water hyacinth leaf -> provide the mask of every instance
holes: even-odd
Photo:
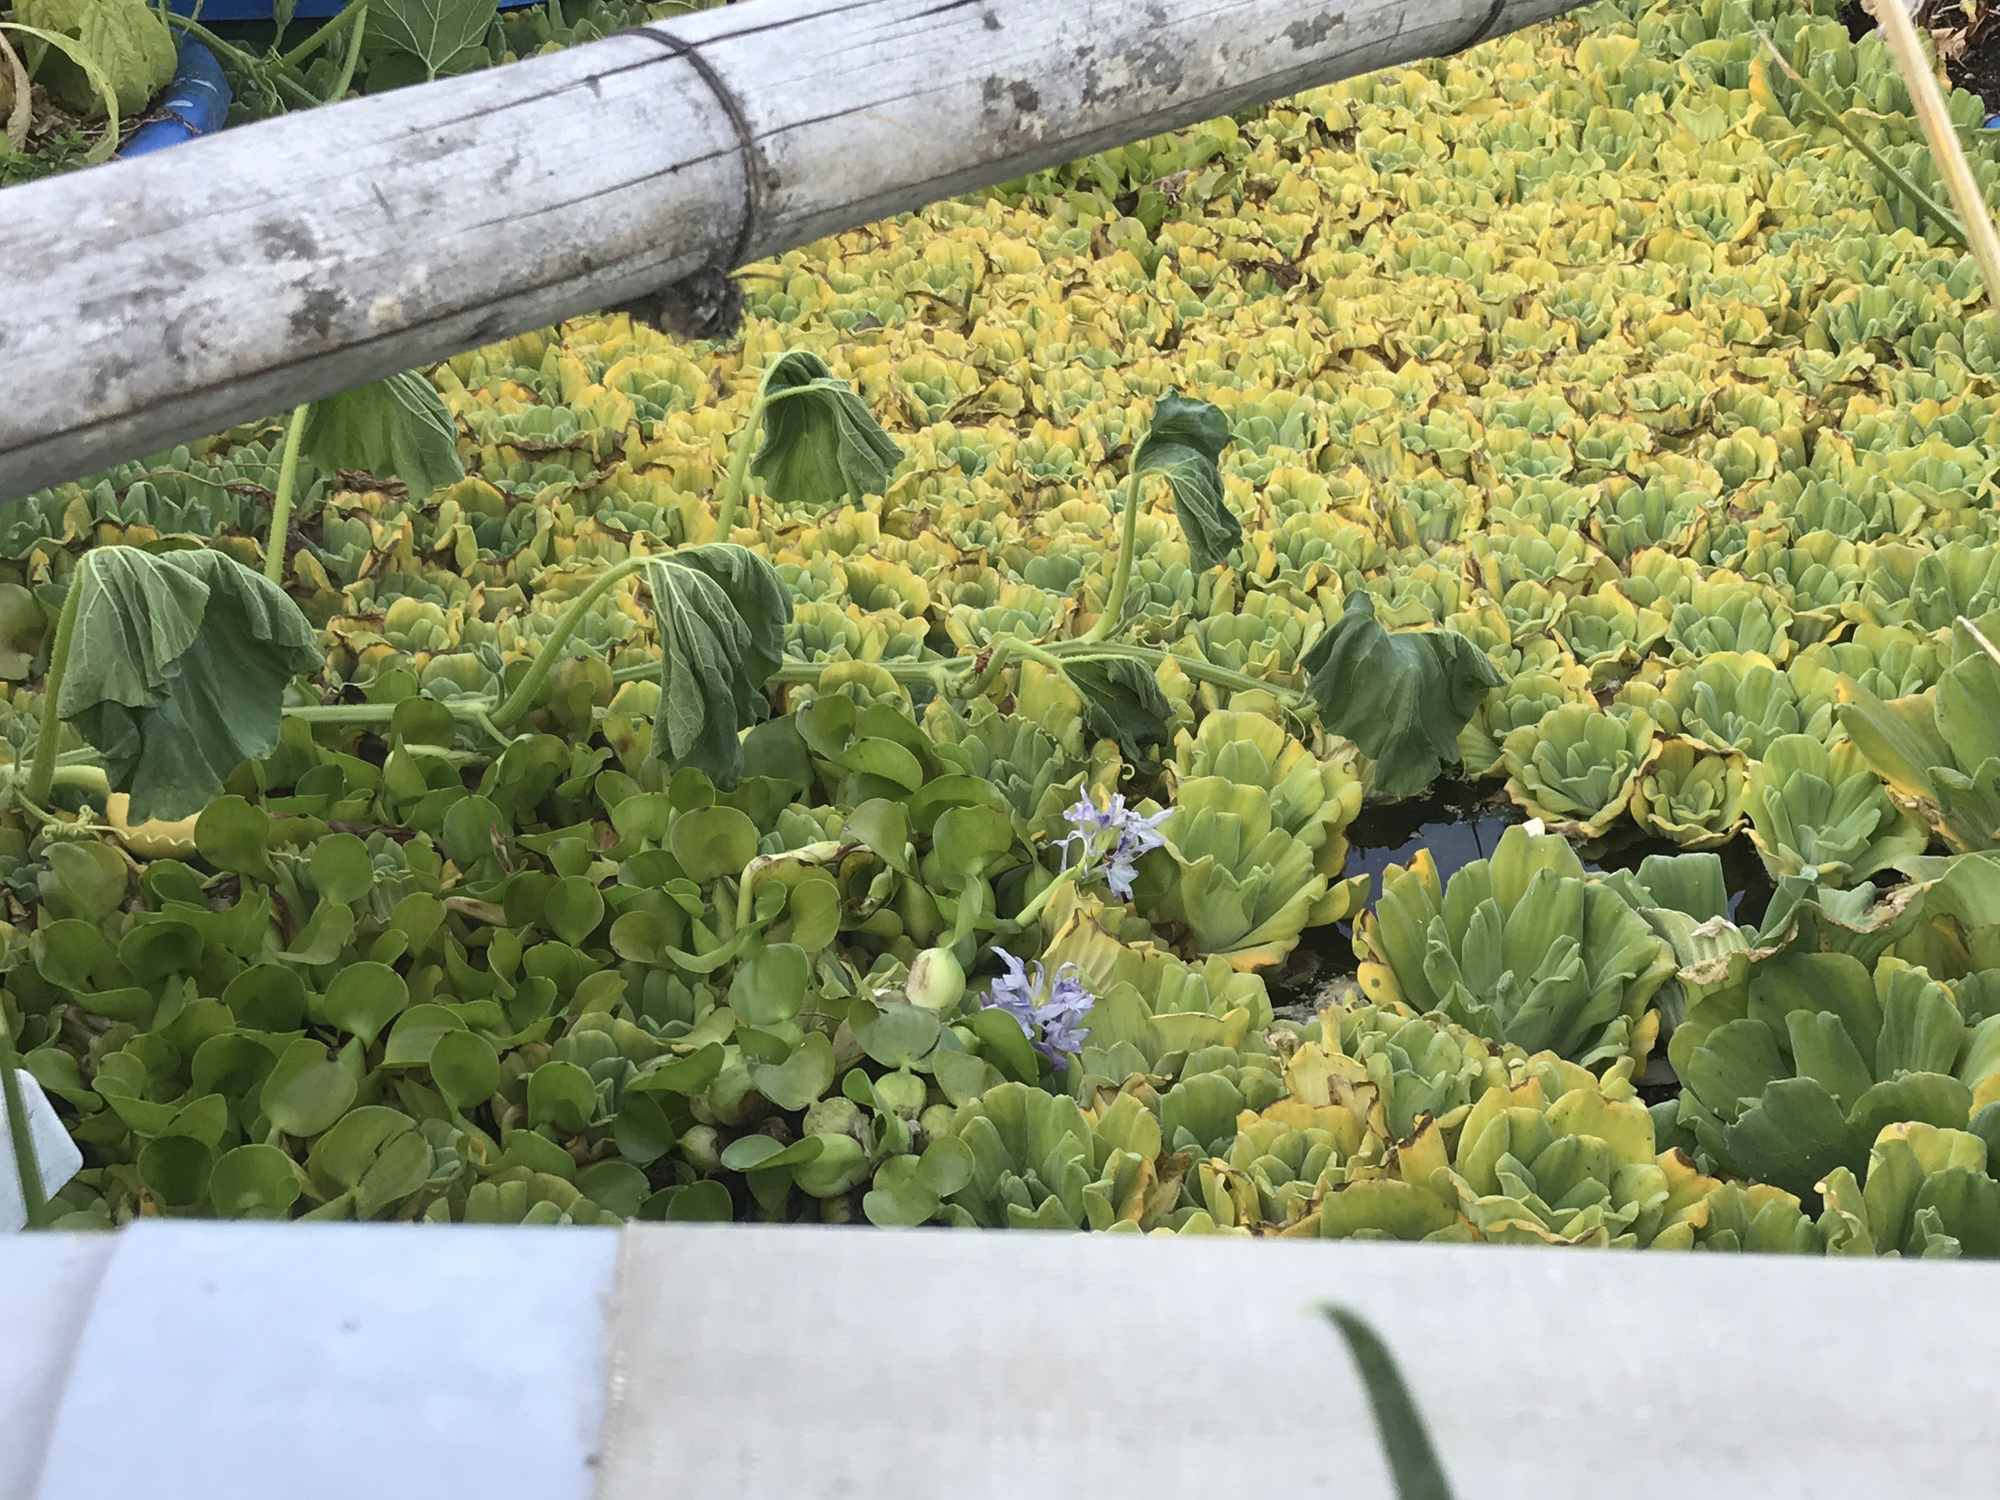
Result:
[[[664,1063],[632,1080],[627,1086],[628,1090],[665,1093],[691,1096],[700,1092],[719,1074],[726,1055],[724,1047],[719,1042],[708,1042],[689,1054]],[[710,1014],[720,1014],[733,1030],[734,1016],[726,1008]]]
[[[430,1174],[433,1158],[431,1148],[408,1115],[387,1106],[369,1105],[351,1111],[315,1142],[305,1167],[316,1191],[325,1199],[351,1191],[356,1218],[366,1219],[421,1188]]]
[[[559,1060],[544,1063],[529,1076],[527,1091],[528,1118],[531,1124],[552,1124],[565,1132],[578,1133],[588,1128],[596,1111],[597,1099],[595,1086],[589,1073],[575,1063]]]
[[[1134,455],[1132,473],[1135,483],[1154,473],[1168,481],[1179,521],[1198,571],[1224,565],[1242,540],[1242,526],[1225,501],[1218,459],[1230,440],[1229,422],[1219,407],[1171,392],[1158,402],[1151,427]]]
[[[44,907],[56,917],[98,922],[109,916],[124,900],[128,886],[128,868],[122,856],[111,844],[93,843],[53,843],[45,852],[51,871],[39,881]]]
[[[733,1216],[733,1207],[728,1190],[721,1182],[701,1181],[683,1188],[670,1190],[673,1195],[666,1203],[660,1217],[666,1222],[699,1222],[722,1223],[730,1222]]]
[[[367,893],[373,883],[374,873],[366,844],[352,833],[335,833],[319,840],[312,846],[309,867],[313,885],[324,899],[346,903],[357,901]]]
[[[733,807],[719,805],[688,812],[675,819],[670,834],[670,849],[688,879],[702,884],[723,875],[738,875],[757,853],[757,829],[748,817]]]
[[[253,1030],[271,1032],[285,1032],[298,1029],[302,1023],[307,1005],[307,994],[304,982],[295,970],[273,962],[260,962],[244,970],[231,980],[222,997],[241,1026]]]
[[[773,566],[761,556],[731,543],[688,548],[647,560],[643,573],[652,599],[661,642],[660,703],[653,730],[651,755],[669,765],[699,769],[724,791],[735,787],[744,763],[739,733],[769,716],[763,688],[782,660],[786,628],[791,620],[791,598]]]
[[[273,1219],[285,1217],[305,1188],[303,1176],[291,1157],[277,1147],[262,1143],[248,1143],[234,1148],[217,1158],[210,1172],[208,1196],[217,1213],[228,1219]]]
[[[467,1030],[465,1022],[445,1005],[432,1003],[421,1003],[410,1007],[396,1017],[385,1044],[383,1067],[424,1067],[429,1065],[437,1045],[447,1034]]]
[[[968,1023],[981,1045],[982,1054],[1007,1077],[1018,1082],[1034,1084],[1040,1076],[1039,1062],[1031,1041],[1021,1024],[1014,1016],[999,1008],[987,1007],[974,1012]]]
[[[470,1031],[459,1031],[440,1036],[432,1049],[430,1064],[432,1079],[439,1092],[454,1111],[462,1114],[492,1096],[500,1084],[500,1065],[497,1051],[488,1039]]]
[[[890,1003],[878,1007],[873,1015],[855,1026],[855,1040],[868,1056],[885,1067],[906,1068],[921,1062],[937,1045],[942,1025],[935,1013],[914,1005]]]
[[[805,949],[794,943],[768,943],[753,952],[737,969],[730,983],[728,1002],[738,1015],[753,1026],[769,1026],[792,1020],[804,1004],[810,967]]]
[[[413,501],[464,478],[454,421],[430,381],[418,371],[407,371],[318,400],[310,406],[301,441],[301,455],[327,475],[347,469],[404,482]],[[369,34],[394,44],[401,13],[425,7],[425,0],[378,0],[369,17]],[[442,36],[425,29],[432,47],[445,46]],[[443,20],[434,6],[427,11],[431,20]],[[492,0],[482,0],[490,17]],[[440,0],[451,7],[456,0]]]
[[[765,403],[762,441],[750,469],[777,501],[823,509],[886,491],[890,478],[903,456],[902,449],[877,423],[865,402],[815,354],[798,349],[781,355],[769,368],[763,380]]]
[[[328,1023],[359,1039],[364,1046],[372,1046],[377,1036],[407,1006],[409,995],[407,983],[394,969],[377,961],[345,964],[333,978],[318,1009]]]
[[[905,805],[880,798],[864,801],[848,815],[842,829],[843,838],[860,842],[893,870],[906,876],[910,873],[909,856],[909,815]]]
[[[1373,596],[1359,590],[1348,597],[1343,616],[1323,632],[1301,661],[1324,728],[1352,740],[1375,764],[1371,790],[1385,799],[1418,794],[1459,758],[1458,736],[1488,691],[1502,683],[1502,677],[1487,656],[1465,637],[1449,629],[1389,633],[1375,619]]]
[[[305,1036],[291,1041],[265,1081],[261,1094],[261,1107],[273,1126],[287,1135],[310,1138],[326,1130],[348,1110],[358,1094],[362,1073],[361,1043],[352,1040],[337,1056],[330,1056],[323,1045]]]
[[[129,792],[133,820],[182,818],[199,812],[222,791],[224,778],[245,762],[266,756],[278,747],[279,703],[288,680],[322,665],[318,634],[283,590],[220,552],[198,549],[151,553],[127,545],[93,549],[71,587],[78,588],[70,652],[58,695],[57,713],[101,754],[112,789]]]
[[[1451,1487],[1417,1404],[1388,1348],[1367,1322],[1342,1306],[1326,1305],[1322,1311],[1342,1335],[1367,1392],[1399,1500],[1453,1500]]]
[[[1114,739],[1127,760],[1144,760],[1149,748],[1170,742],[1172,710],[1151,670],[1128,658],[1110,658],[1099,661],[1065,663],[1064,673],[1085,701],[1085,724],[1093,736]]]
[[[808,1138],[819,1143],[820,1149],[815,1159],[794,1168],[791,1179],[802,1191],[815,1198],[831,1198],[849,1190],[867,1175],[868,1158],[865,1148],[850,1135],[821,1133]]]
[[[780,1109],[796,1111],[805,1109],[822,1096],[834,1080],[836,1066],[830,1042],[824,1034],[816,1032],[808,1035],[790,1057],[780,1064],[758,1063],[751,1066],[750,1077],[758,1092]]]
[[[165,1136],[147,1142],[140,1152],[137,1163],[140,1180],[160,1202],[170,1207],[187,1207],[207,1196],[214,1157],[211,1148],[186,1136]]]
[[[920,1158],[908,1155],[898,1155],[887,1158],[877,1170],[873,1185],[863,1199],[863,1212],[869,1222],[879,1228],[909,1228],[923,1224],[939,1211],[942,1196],[925,1181]]]
[[[733,1171],[772,1170],[784,1167],[803,1165],[816,1159],[823,1148],[820,1137],[808,1136],[787,1145],[767,1134],[753,1133],[732,1141],[723,1149],[720,1159],[722,1166]]]
[[[595,884],[580,876],[568,876],[556,881],[544,898],[543,915],[551,931],[562,941],[574,947],[582,945],[596,929],[604,916],[605,902]]]

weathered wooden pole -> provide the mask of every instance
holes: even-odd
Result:
[[[0,498],[7,498],[457,351],[618,302],[1033,169],[1386,65],[1448,53],[1572,8],[1574,0],[822,0],[751,0],[541,58],[236,129],[159,154],[0,192]]]

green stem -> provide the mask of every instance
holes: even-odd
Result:
[[[995,640],[990,646],[985,666],[973,673],[954,695],[966,700],[977,698],[985,692],[1004,669],[1010,654],[1022,644],[1011,638],[1003,637]]]
[[[1075,884],[1081,867],[1077,870],[1066,870],[1055,875],[1048,884],[1017,913],[1001,925],[1011,925],[1011,930],[1016,933],[1024,931],[1038,920],[1052,899],[1061,888]]]
[[[528,670],[514,690],[490,715],[496,729],[507,730],[538,703],[541,693],[565,649],[591,608],[615,586],[654,560],[650,555],[625,559],[601,575],[575,599],[559,619],[553,632],[537,653]]]
[[[730,467],[722,479],[722,494],[716,497],[716,530],[724,542],[730,541],[730,528],[744,495],[744,483],[750,472],[750,454],[756,451],[756,438],[764,423],[764,410],[770,406],[770,373],[778,367],[778,360],[772,360],[764,369],[764,377],[756,383],[756,400],[750,403],[750,412],[730,448]]]
[[[1835,108],[1820,91],[1794,69],[1789,61],[1761,28],[1752,28],[1769,55],[1810,105],[1873,165],[1887,176],[1948,234],[1965,246],[1970,244],[1966,231],[1955,218],[1891,163],[1846,120],[1842,112]]]
[[[356,17],[354,28],[341,69],[326,93],[325,103],[336,102],[346,95],[352,83],[366,31],[366,0],[361,0],[349,9]]]
[[[1115,643],[1101,648],[1085,639],[1058,643],[1048,648],[1045,654],[1059,664],[1125,659],[1137,661],[1156,669],[1170,660],[1191,678],[1239,691],[1265,692],[1295,706],[1304,706],[1309,700],[1305,692],[1209,663],[1173,654],[1165,650],[1128,643]]]
[[[91,564],[91,554],[86,553],[73,573],[58,621],[45,680],[40,726],[25,792],[29,800],[38,804],[46,803],[53,785],[61,733],[61,721],[58,710],[61,689],[74,634],[80,599],[86,582],[85,571]]]
[[[951,671],[959,663],[954,658],[936,658],[922,661],[875,662],[869,665],[880,669],[895,680],[905,682],[934,682],[940,670]],[[807,661],[797,658],[786,658],[767,680],[779,683],[815,683],[836,663]],[[645,670],[619,669],[632,674],[627,680],[655,676],[659,672],[656,664],[645,664]],[[614,681],[620,680],[620,672],[614,672]]]
[[[19,1058],[4,1012],[0,1009],[0,1099],[3,1099],[28,1228],[39,1228],[46,1219],[46,1196],[39,1163],[34,1151],[27,1118],[24,1095],[18,1079]]]
[[[395,704],[337,704],[281,707],[281,716],[310,724],[363,725],[389,722],[397,709]],[[493,709],[495,700],[482,696],[440,702],[440,706],[453,717],[477,720]]]
[[[318,49],[333,40],[350,27],[360,25],[367,8],[367,0],[355,0],[301,42],[276,58],[277,65],[288,69],[294,68]]]
[[[264,575],[268,581],[282,586],[285,568],[286,548],[304,428],[310,411],[310,403],[301,403],[291,413],[284,440],[264,562]]]
[[[268,68],[263,60],[231,44],[197,22],[170,11],[164,14],[169,23],[193,36],[221,58],[231,62],[240,70],[255,76],[268,76],[274,87],[294,105],[309,108],[318,106],[321,102],[288,72]]]
[[[788,851],[754,856],[745,866],[740,876],[735,930],[740,934],[752,920],[754,888],[763,873],[781,863],[797,863],[807,865],[822,865],[835,862],[864,845],[842,840],[821,840]]]
[[[1092,642],[1103,642],[1117,629],[1126,605],[1136,546],[1136,529],[1139,506],[1140,476],[1136,469],[1128,480],[1122,523],[1120,545],[1111,589],[1104,611],[1084,640]]]

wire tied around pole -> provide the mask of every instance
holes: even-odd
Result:
[[[740,326],[744,311],[743,293],[729,273],[745,261],[753,234],[761,219],[766,166],[742,105],[701,51],[658,25],[644,25],[623,33],[652,41],[693,66],[731,122],[739,144],[744,185],[743,217],[734,242],[724,255],[681,280],[634,300],[605,310],[623,313],[678,337],[715,341],[731,338]]]

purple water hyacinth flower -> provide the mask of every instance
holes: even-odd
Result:
[[[992,982],[982,1003],[1005,1011],[1016,1020],[1038,1051],[1060,1067],[1082,1048],[1085,1022],[1096,999],[1084,987],[1075,963],[1062,963],[1051,979],[1042,961],[1034,960],[1031,974],[1024,962],[1004,948],[994,949],[1007,972]]]
[[[1078,802],[1063,812],[1073,831],[1059,842],[1064,849],[1064,869],[1069,868],[1071,845],[1077,850],[1080,881],[1100,874],[1115,898],[1125,901],[1132,899],[1137,859],[1147,852],[1163,846],[1164,839],[1157,829],[1170,810],[1147,815],[1128,808],[1122,794],[1114,794],[1101,810],[1086,789],[1080,792]]]

